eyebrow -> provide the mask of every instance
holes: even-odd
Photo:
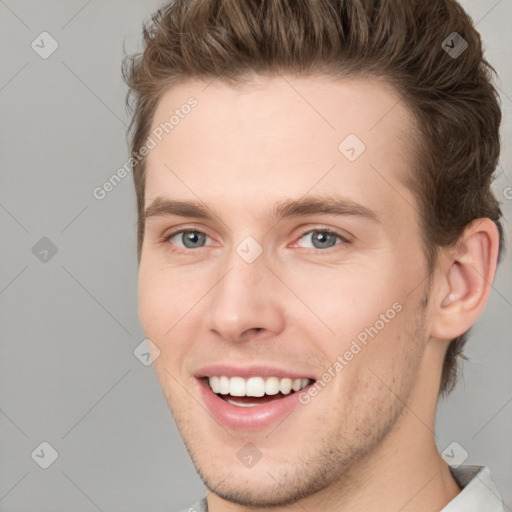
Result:
[[[365,206],[346,198],[327,196],[309,196],[301,199],[289,199],[276,203],[271,212],[271,219],[276,222],[285,218],[324,214],[339,216],[355,216],[364,218],[377,223],[382,223],[376,212]],[[190,217],[208,220],[221,217],[199,201],[184,201],[158,197],[144,210],[144,221],[148,218],[158,216],[175,216]]]

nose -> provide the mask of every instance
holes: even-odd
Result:
[[[246,341],[256,336],[261,339],[275,337],[283,330],[285,319],[285,298],[283,294],[283,285],[267,267],[268,262],[263,253],[260,257],[251,263],[246,262],[234,251],[227,265],[227,269],[219,279],[209,295],[208,307],[205,318],[207,328],[226,341],[234,343]]]

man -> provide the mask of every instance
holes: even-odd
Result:
[[[454,0],[222,0],[180,0],[161,9],[144,31],[145,51],[126,60],[123,72],[135,100],[131,143],[138,207],[139,317],[153,352],[155,368],[167,401],[194,464],[210,494],[190,509],[216,512],[253,510],[316,511],[499,511],[504,509],[487,467],[449,467],[438,452],[433,433],[438,396],[453,389],[466,334],[482,312],[489,296],[502,244],[501,210],[489,187],[498,159],[501,114],[479,36],[466,13]]]

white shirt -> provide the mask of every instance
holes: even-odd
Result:
[[[502,499],[492,479],[489,468],[485,466],[474,466],[468,465],[457,468],[450,467],[450,472],[459,485],[463,490],[449,503],[440,512],[505,512]]]
[[[477,466],[465,465],[457,468],[449,467],[452,476],[463,490],[449,503],[439,512],[505,512],[502,499],[492,479],[490,471],[487,466]],[[182,512],[208,512],[207,502],[205,497],[204,499],[181,511]]]

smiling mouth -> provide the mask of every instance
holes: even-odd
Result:
[[[312,384],[315,380],[307,378],[301,378],[293,379],[289,378],[267,377],[263,378],[258,376],[247,378],[240,377],[214,376],[205,377],[206,382],[212,391],[220,398],[232,405],[240,407],[253,407],[265,404],[272,401],[278,400],[297,392]]]

